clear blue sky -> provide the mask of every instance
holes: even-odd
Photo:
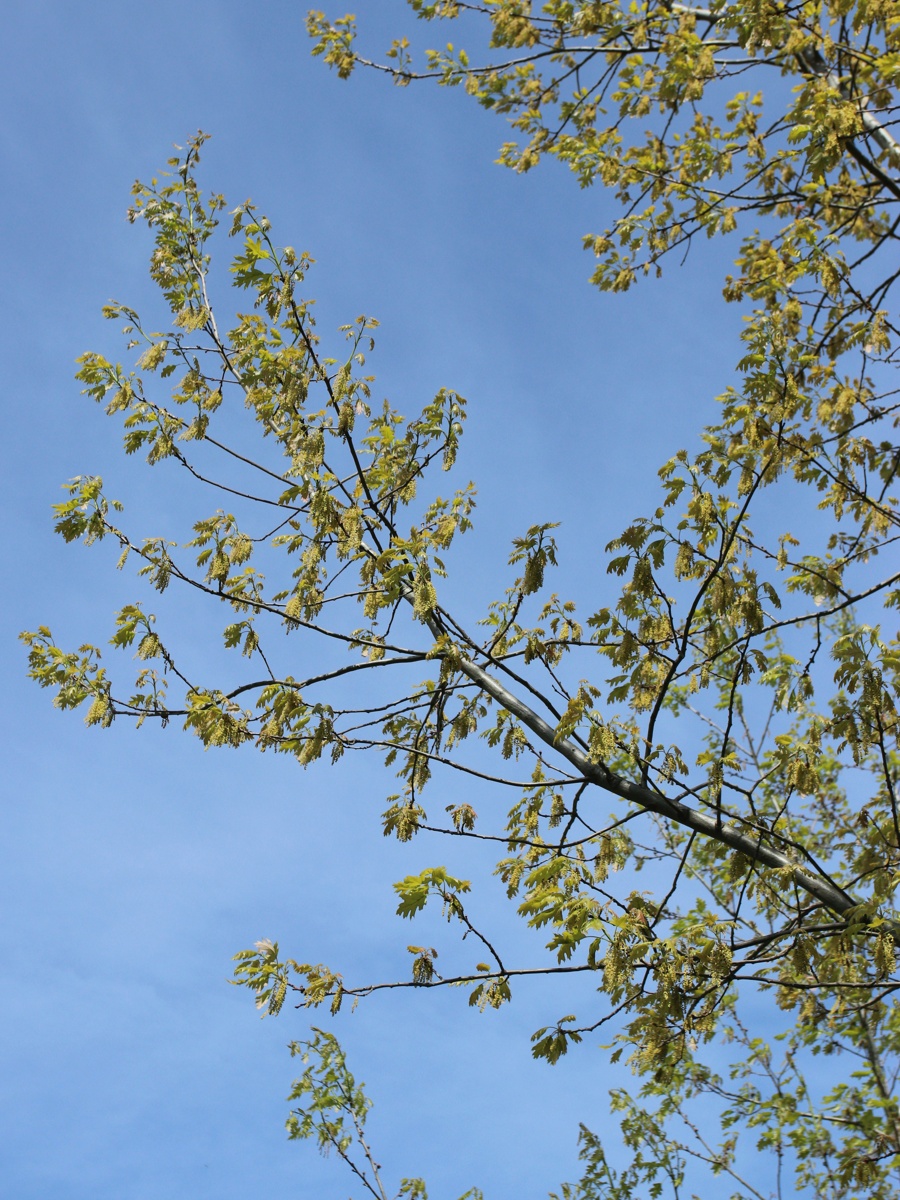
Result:
[[[717,300],[727,261],[698,246],[684,269],[621,298],[595,294],[579,238],[609,221],[611,200],[550,166],[522,179],[492,164],[505,128],[458,93],[398,88],[364,75],[344,85],[309,55],[301,4],[29,0],[4,12],[2,367],[6,566],[0,649],[4,674],[2,1048],[0,1069],[1,1193],[17,1200],[234,1200],[262,1187],[284,1196],[346,1197],[351,1185],[341,1166],[284,1139],[285,1099],[295,1068],[283,1047],[308,1026],[303,1012],[260,1023],[248,995],[226,985],[232,953],[267,935],[293,955],[342,968],[349,979],[388,978],[406,969],[405,943],[433,936],[396,921],[391,881],[450,855],[446,847],[385,842],[377,819],[393,780],[373,761],[307,771],[248,752],[208,754],[177,729],[89,731],[27,681],[17,632],[47,622],[65,643],[106,639],[115,605],[143,595],[134,578],[114,575],[109,553],[66,546],[51,534],[50,507],[71,475],[97,472],[138,511],[153,504],[153,476],[119,454],[119,430],[79,394],[72,361],[85,349],[120,350],[99,309],[110,297],[150,310],[146,235],[123,220],[132,179],[150,175],[198,126],[211,133],[203,177],[236,204],[250,194],[271,217],[278,239],[313,253],[322,333],[364,311],[380,318],[376,389],[408,412],[446,384],[469,397],[471,417],[458,473],[479,484],[479,512],[454,587],[491,597],[504,587],[508,542],[534,520],[563,521],[561,590],[601,602],[614,593],[602,570],[601,546],[633,516],[655,508],[655,469],[694,435],[729,380],[739,319]],[[607,1071],[593,1046],[553,1069],[529,1059],[528,1034],[568,1010],[565,995],[534,988],[502,1013],[476,1014],[460,992],[374,997],[333,1024],[376,1102],[371,1134],[388,1175],[425,1174],[436,1197],[454,1197],[475,1182],[492,1198],[539,1196],[572,1175],[577,1121],[605,1131]],[[401,0],[360,0],[356,10],[375,50],[416,26]],[[459,782],[437,784],[456,799]]]

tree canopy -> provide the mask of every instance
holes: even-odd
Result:
[[[87,724],[177,720],[209,746],[254,745],[310,764],[359,750],[395,766],[402,790],[388,799],[382,831],[407,842],[424,833],[494,844],[497,871],[521,920],[547,934],[545,961],[515,963],[469,913],[473,881],[452,876],[420,840],[427,864],[396,884],[401,918],[437,904],[466,941],[448,973],[433,947],[414,946],[407,980],[347,980],[338,968],[284,957],[271,941],[237,954],[236,977],[272,1015],[288,1000],[334,1011],[383,987],[463,987],[478,1007],[508,1004],[521,977],[543,975],[561,994],[559,1020],[534,1034],[532,1053],[551,1062],[599,1034],[632,1063],[640,1091],[611,1094],[632,1162],[616,1170],[593,1132],[582,1130],[583,1176],[562,1197],[681,1195],[699,1165],[737,1196],[895,1197],[900,1159],[897,887],[900,880],[897,509],[896,254],[900,237],[900,146],[897,141],[900,13],[890,0],[724,0],[707,8],[661,1],[409,3],[416,15],[470,41],[417,56],[402,36],[378,59],[360,51],[354,19],[309,14],[313,51],[345,77],[357,69],[382,70],[400,84],[459,86],[512,127],[500,161],[525,172],[549,155],[571,167],[580,185],[610,188],[618,217],[585,240],[599,288],[622,292],[676,262],[700,235],[740,240],[722,295],[743,323],[744,352],[698,447],[678,450],[661,469],[659,495],[606,549],[609,585],[587,612],[553,589],[558,556],[551,523],[521,530],[486,612],[444,603],[446,573],[464,575],[475,490],[440,482],[456,463],[467,405],[444,388],[413,418],[375,401],[367,363],[378,322],[363,315],[333,339],[317,332],[307,280],[312,258],[282,244],[250,201],[231,210],[233,299],[215,293],[209,268],[224,197],[200,190],[200,134],[153,181],[135,184],[130,218],[152,231],[151,271],[169,312],[164,332],[122,303],[104,313],[124,325],[133,368],[91,351],[79,360],[84,390],[124,422],[124,450],[185,468],[202,498],[189,534],[137,540],[98,477],[74,479],[56,522],[65,541],[112,539],[152,588],[188,587],[205,595],[236,661],[232,678],[192,679],[180,665],[179,636],[138,603],[118,612],[111,642],[139,659],[134,688],[118,683],[95,645],[61,649],[47,627],[25,635],[32,675],[66,708],[88,704]],[[336,1148],[371,1194],[387,1197],[363,1130],[368,1104],[331,1032],[292,1047],[305,1061],[288,1130]],[[428,782],[447,767],[514,797],[506,814],[478,812],[464,800],[434,812]],[[589,1012],[569,1014],[565,981],[585,973],[599,993]],[[233,410],[244,407],[257,427],[254,449]],[[424,1196],[422,1181],[404,1180],[400,1194]],[[814,1057],[830,1059],[826,1084]]]

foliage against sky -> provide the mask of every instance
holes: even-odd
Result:
[[[753,1195],[733,1140],[742,1128],[772,1151],[775,1189],[785,1165],[814,1195],[891,1195],[898,1127],[892,1085],[897,1049],[893,915],[900,837],[896,805],[897,643],[888,625],[897,601],[895,401],[892,362],[897,147],[892,135],[897,27],[891,6],[656,5],[624,11],[614,4],[528,6],[412,5],[425,18],[481,18],[490,28],[490,62],[447,49],[418,69],[401,39],[383,64],[402,83],[430,73],[511,117],[521,140],[504,148],[503,160],[524,171],[548,153],[615,191],[624,213],[608,230],[588,236],[600,288],[624,291],[695,237],[737,231],[742,249],[724,295],[750,311],[738,383],[726,392],[699,454],[681,452],[662,468],[658,504],[608,548],[611,588],[583,615],[552,590],[557,557],[551,525],[525,529],[513,546],[506,589],[484,614],[450,612],[441,605],[441,575],[466,560],[453,543],[473,519],[470,488],[439,495],[436,467],[453,468],[466,407],[447,389],[411,420],[373,402],[366,362],[376,325],[366,317],[344,330],[346,348],[318,338],[305,286],[308,258],[276,243],[267,221],[248,204],[232,211],[234,283],[252,296],[252,312],[223,313],[207,289],[207,245],[225,201],[198,191],[199,138],[160,181],[136,185],[133,218],[147,220],[157,241],[151,269],[175,321],[158,334],[124,305],[110,308],[141,353],[134,373],[89,353],[80,367],[86,389],[126,419],[126,450],[178,461],[229,503],[195,523],[192,560],[162,538],[135,543],[96,479],[77,479],[57,523],[66,540],[114,538],[159,591],[183,582],[230,608],[224,642],[262,670],[238,683],[204,684],[183,674],[168,634],[137,604],[120,611],[113,644],[135,648],[143,666],[132,694],[113,687],[96,648],[62,651],[46,629],[29,636],[32,671],[65,708],[90,700],[88,722],[179,718],[208,745],[255,744],[308,762],[352,750],[381,750],[398,765],[403,788],[385,811],[385,831],[407,841],[426,829],[500,844],[499,872],[525,921],[549,932],[547,966],[511,965],[466,913],[470,883],[433,864],[397,884],[401,917],[437,902],[484,955],[452,976],[439,974],[434,948],[414,946],[411,986],[468,985],[473,1004],[506,1004],[520,974],[594,973],[605,1003],[535,1033],[534,1053],[552,1061],[607,1023],[643,1077],[643,1102],[616,1095],[635,1163],[615,1179],[592,1135],[583,1136],[588,1168],[580,1195],[630,1194],[639,1180],[663,1177],[677,1190],[685,1155],[694,1155]],[[334,1008],[379,986],[287,959],[265,943],[239,958],[239,975],[274,1012],[289,993]],[[464,802],[430,813],[427,784],[440,763],[520,790],[506,822],[490,822]],[[778,1056],[741,1023],[738,1003],[761,986],[795,1024]],[[245,404],[269,441],[256,458],[216,437],[216,422],[233,394]],[[352,23],[310,18],[320,51],[344,75],[357,66]],[[820,1052],[862,1064],[824,1098],[805,1083],[803,1062]],[[707,1145],[687,1115],[696,1095],[721,1100],[722,1141]],[[312,678],[291,674],[300,638],[324,638],[337,652]],[[734,1079],[723,1082],[704,1059],[704,1045],[725,1036],[738,1046]],[[252,468],[260,488],[212,472],[212,450]],[[591,798],[599,791],[622,802],[608,823]],[[152,376],[177,384],[169,404]],[[665,1131],[682,1117],[694,1139]],[[248,514],[272,509],[271,530]]]

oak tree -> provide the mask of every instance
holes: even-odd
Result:
[[[534,1035],[532,1053],[551,1062],[600,1034],[633,1065],[638,1091],[611,1093],[631,1162],[616,1170],[593,1132],[581,1130],[582,1180],[561,1190],[565,1199],[683,1194],[686,1172],[709,1171],[705,1194],[893,1198],[900,1183],[900,1014],[895,951],[900,854],[898,470],[895,300],[900,242],[900,11],[892,0],[715,0],[707,8],[668,0],[485,0],[481,3],[409,1],[416,16],[469,39],[417,56],[402,36],[380,57],[361,50],[354,19],[309,14],[313,51],[341,74],[377,69],[401,85],[459,87],[510,124],[500,161],[522,173],[548,155],[571,167],[580,185],[610,188],[618,216],[585,238],[598,288],[622,292],[676,262],[694,238],[734,234],[740,249],[722,292],[743,323],[743,355],[698,451],[678,450],[659,472],[659,493],[607,549],[608,585],[584,613],[557,590],[553,526],[523,528],[497,572],[497,600],[483,613],[450,609],[441,593],[451,545],[473,524],[472,485],[444,488],[462,437],[466,402],[447,388],[410,418],[374,401],[366,362],[377,322],[363,316],[332,338],[317,333],[306,281],[310,258],[281,243],[251,202],[230,210],[234,298],[210,294],[210,244],[227,201],[197,183],[202,134],[154,181],[136,184],[130,218],[149,227],[155,243],[150,269],[169,310],[163,333],[122,303],[105,310],[124,325],[134,367],[88,352],[78,371],[86,392],[123,421],[125,452],[177,463],[197,481],[199,507],[191,538],[136,540],[99,478],[76,478],[56,520],[65,541],[112,539],[156,591],[185,586],[204,595],[240,665],[232,678],[195,679],[180,666],[179,637],[136,602],[117,613],[112,646],[137,652],[138,678],[129,687],[95,647],[59,648],[47,627],[25,635],[32,675],[67,709],[87,703],[87,724],[178,722],[209,746],[253,746],[311,763],[356,751],[383,756],[401,780],[383,815],[383,832],[422,848],[417,870],[396,884],[401,918],[436,904],[466,940],[459,970],[440,970],[434,949],[414,946],[407,980],[349,980],[337,968],[286,957],[269,941],[237,955],[236,976],[272,1015],[287,1001],[337,1009],[384,986],[465,987],[474,1006],[508,1004],[522,976],[545,975],[561,1016]],[[337,1149],[368,1194],[388,1197],[364,1131],[368,1103],[331,1032],[293,1046],[304,1062],[288,1130]],[[515,963],[470,913],[472,882],[435,865],[439,837],[478,839],[497,848],[496,869],[521,920],[546,933],[546,960]],[[514,800],[503,820],[461,801],[435,811],[428,783],[446,768],[487,781]],[[256,452],[229,440],[228,409],[246,406],[260,434]],[[588,975],[598,994],[589,1011],[571,1016],[565,986],[573,972]],[[743,1016],[747,1002],[769,1004],[778,1039],[764,1038]],[[816,1055],[830,1056],[833,1087],[808,1073]],[[401,1195],[425,1196],[422,1180],[403,1180]]]

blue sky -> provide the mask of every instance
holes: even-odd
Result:
[[[2,149],[4,179],[2,353],[7,574],[0,645],[4,675],[2,1058],[3,1192],[17,1200],[147,1200],[163,1197],[232,1200],[265,1183],[285,1196],[346,1196],[342,1167],[284,1139],[285,1097],[295,1070],[284,1044],[306,1032],[306,1013],[260,1022],[247,995],[227,985],[231,955],[261,937],[277,937],[290,954],[340,967],[350,979],[388,978],[405,970],[405,943],[431,935],[396,921],[391,881],[449,855],[445,847],[385,842],[377,820],[393,782],[377,763],[358,760],[308,771],[249,752],[209,753],[177,729],[89,731],[27,681],[17,632],[47,622],[65,644],[106,639],[115,605],[143,595],[134,577],[114,575],[110,553],[67,547],[51,533],[50,507],[71,475],[100,472],[143,521],[154,513],[156,477],[119,453],[119,430],[78,392],[73,359],[86,349],[120,350],[99,308],[112,297],[152,312],[147,236],[124,221],[132,179],[149,176],[199,126],[213,135],[204,155],[204,179],[236,204],[250,194],[272,219],[277,239],[311,251],[322,334],[364,311],[380,319],[375,389],[409,412],[446,384],[469,398],[471,415],[457,474],[477,481],[480,507],[450,588],[488,600],[502,591],[508,542],[535,520],[561,520],[561,590],[602,604],[615,594],[603,571],[602,546],[633,516],[655,508],[655,470],[677,447],[692,442],[734,364],[738,317],[718,302],[728,249],[696,247],[684,268],[619,298],[594,293],[579,237],[608,223],[612,201],[550,165],[522,179],[493,164],[504,126],[458,93],[394,88],[376,76],[341,83],[310,55],[300,6],[284,2],[28,2],[5,13]],[[455,1196],[475,1182],[491,1197],[541,1195],[572,1174],[577,1121],[605,1131],[608,1068],[592,1046],[552,1069],[529,1059],[528,1034],[569,1008],[567,996],[534,988],[501,1013],[474,1014],[458,992],[374,997],[333,1024],[376,1102],[372,1134],[388,1176],[423,1173],[437,1196]],[[360,0],[356,11],[375,50],[416,26],[401,0]],[[485,913],[501,893],[486,887]],[[459,782],[438,782],[452,799]],[[415,27],[420,44],[437,35]]]

